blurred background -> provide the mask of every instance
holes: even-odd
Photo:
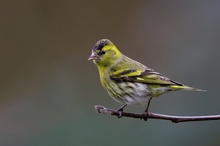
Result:
[[[118,119],[108,115],[97,114],[93,108],[97,104],[116,109],[121,105],[112,100],[101,86],[97,69],[95,65],[87,60],[93,46],[99,39],[108,38],[126,55],[175,80],[191,86],[207,90],[207,93],[181,91],[160,96],[151,102],[150,111],[158,113],[174,115],[203,115],[220,114],[219,80],[220,69],[219,65],[220,43],[220,1],[187,0],[183,1],[171,0],[165,1],[161,0],[155,1],[114,1],[65,0],[61,1],[57,0],[26,0],[16,1],[0,1],[0,127],[0,146],[79,146],[103,145],[107,146],[118,145],[148,145],[193,146],[197,145],[204,146],[215,146],[220,145],[220,121],[192,122],[175,124],[169,121],[155,120],[142,121],[137,119],[127,118]],[[143,112],[145,108],[126,107],[125,111],[136,112]]]

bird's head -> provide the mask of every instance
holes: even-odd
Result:
[[[106,39],[101,39],[95,44],[92,50],[92,52],[88,59],[89,60],[93,60],[94,63],[99,67],[108,67],[112,65],[120,58],[121,54],[119,50],[116,47],[110,40]]]

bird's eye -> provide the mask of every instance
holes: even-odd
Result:
[[[98,53],[99,55],[103,55],[107,52],[105,51],[103,51],[103,50]]]

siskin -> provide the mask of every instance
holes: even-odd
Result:
[[[185,90],[196,91],[206,91],[204,90],[198,89],[190,87],[178,82],[172,80],[151,69],[136,61],[129,58],[121,53],[117,48],[110,40],[106,39],[101,39],[93,47],[91,55],[89,56],[88,60],[93,60],[94,64],[97,66],[99,73],[102,86],[107,90],[108,94],[116,101],[124,105],[117,110],[123,111],[123,108],[127,105],[143,106],[146,105],[147,107],[145,111],[147,114],[151,99],[158,96],[171,91]]]

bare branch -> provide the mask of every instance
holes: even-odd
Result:
[[[153,113],[150,112],[146,114],[144,113],[131,113],[127,112],[119,111],[113,109],[105,108],[104,106],[96,105],[95,108],[98,113],[107,114],[113,115],[119,117],[119,118],[124,117],[130,117],[135,118],[142,119],[146,121],[148,119],[154,119],[169,120],[175,123],[183,122],[196,121],[201,121],[216,120],[220,120],[220,115],[216,115],[198,116],[179,116],[165,115],[161,114]]]

